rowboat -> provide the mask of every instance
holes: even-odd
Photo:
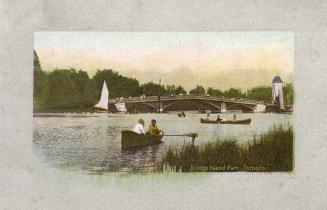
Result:
[[[251,120],[250,118],[241,120],[223,120],[219,121],[215,120],[204,119],[202,118],[200,119],[201,123],[214,124],[250,124]]]
[[[121,138],[122,148],[140,147],[149,145],[161,143],[162,142],[161,140],[163,137],[163,135],[155,136],[148,135],[138,134],[132,131],[128,130],[123,130],[121,133]]]
[[[200,119],[201,123],[212,124],[219,124],[220,122],[221,121],[214,120],[204,119],[202,118]]]
[[[251,119],[249,117],[248,119],[238,120],[233,121],[235,120],[226,120],[220,121],[220,124],[249,124],[251,123]]]

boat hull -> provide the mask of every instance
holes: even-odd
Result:
[[[201,118],[200,121],[201,123],[210,124],[219,124],[220,121],[212,120],[205,119]]]
[[[163,135],[157,136],[152,136],[148,135],[138,134],[132,131],[127,130],[123,130],[121,133],[121,140],[122,148],[124,149],[126,148],[141,147],[149,145],[161,143],[162,142],[161,140],[163,137]]]
[[[234,120],[236,121],[230,120],[217,121],[215,120],[209,120],[201,118],[201,120],[200,118],[201,123],[212,124],[249,124],[251,123],[251,119],[250,118],[241,120]]]

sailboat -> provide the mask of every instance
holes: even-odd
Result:
[[[108,110],[109,94],[109,92],[105,81],[104,81],[102,89],[101,96],[99,101],[95,106],[96,108],[100,108],[106,110]]]

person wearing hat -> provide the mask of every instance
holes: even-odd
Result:
[[[138,120],[138,124],[134,127],[133,131],[136,133],[141,134],[145,134],[144,125],[144,121],[142,118]]]
[[[162,132],[162,130],[158,128],[156,124],[156,120],[154,118],[153,120],[152,118],[151,123],[149,126],[149,132],[148,130],[149,135],[157,136],[161,134],[160,133]]]

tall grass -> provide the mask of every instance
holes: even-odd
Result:
[[[219,139],[212,142],[206,142],[200,145],[185,144],[181,149],[171,146],[168,148],[162,162],[165,166],[177,171],[189,172],[190,171],[292,171],[293,167],[293,127],[290,125],[285,128],[281,126],[274,126],[272,129],[258,137],[254,136],[248,143],[242,144],[237,143],[237,139],[229,138]]]

